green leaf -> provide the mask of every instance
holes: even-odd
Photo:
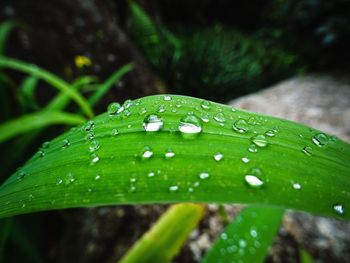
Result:
[[[35,92],[37,85],[38,81],[37,77],[29,76],[24,79],[24,80],[21,85],[20,93],[19,98],[21,104],[24,111],[31,110],[37,110],[39,107],[37,103],[36,104]]]
[[[18,135],[40,128],[50,125],[57,124],[64,124],[75,125],[83,123],[85,119],[79,115],[70,114],[70,113],[59,112],[45,111],[40,112],[31,114],[23,115],[16,119],[8,121],[0,125],[0,143],[5,141]]]
[[[0,55],[4,54],[5,52],[5,48],[7,40],[8,37],[10,33],[13,29],[14,27],[18,25],[18,23],[13,21],[7,21],[0,24]]]
[[[173,206],[167,210],[149,231],[143,235],[141,239],[135,244],[119,262],[122,263],[131,263],[136,262],[141,263],[164,262],[170,262],[173,257],[177,254],[190,233],[196,226],[202,217],[205,210],[203,205],[189,204],[179,204]]]
[[[300,262],[303,263],[312,263],[313,261],[312,257],[306,250],[302,249],[300,251],[300,255],[301,259]]]
[[[225,230],[214,244],[212,248],[203,259],[201,263],[237,262],[248,263],[252,262],[256,263],[263,262],[268,252],[269,247],[272,243],[280,225],[284,210],[280,208],[251,206],[244,209]]]
[[[25,73],[30,74],[47,82],[52,86],[65,93],[73,99],[89,117],[93,117],[93,113],[90,106],[82,96],[72,88],[70,86],[68,83],[51,73],[34,65],[28,64],[24,62],[10,58],[5,57],[0,55],[0,67],[9,68],[16,70],[21,71]]]
[[[135,101],[126,101],[122,107],[115,103],[108,108],[109,113],[102,114],[86,124],[54,139],[45,150],[44,158],[36,155],[4,183],[0,188],[0,217],[45,210],[114,204],[143,204],[150,203],[201,202],[261,204],[306,211],[317,214],[346,219],[350,218],[346,205],[350,203],[350,145],[334,137],[302,125],[285,120],[239,110],[223,105],[189,97],[171,95],[146,97]],[[35,196],[29,200],[30,195]]]
[[[134,67],[131,63],[129,63],[120,68],[116,71],[102,84],[98,86],[96,91],[95,92],[89,99],[89,103],[92,107],[93,106],[105,95],[112,86],[116,83],[126,74],[131,71]]]

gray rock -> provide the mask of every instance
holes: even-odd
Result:
[[[326,75],[310,75],[308,76],[291,78],[263,91],[251,95],[245,96],[230,102],[229,104],[235,107],[287,119],[301,123],[337,136],[346,141],[350,141],[350,81]],[[294,252],[286,253],[292,247],[289,239],[292,237],[296,243],[297,247],[305,249],[313,256],[315,262],[350,262],[350,223],[321,217],[317,217],[309,214],[296,212],[290,212],[285,215],[282,227],[269,256],[268,262],[299,262],[297,258],[290,260]],[[282,253],[281,247],[281,243],[289,247]],[[288,257],[283,257],[284,253]]]

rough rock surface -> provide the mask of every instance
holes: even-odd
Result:
[[[337,136],[346,141],[350,141],[350,81],[326,75],[310,75],[308,76],[292,78],[275,86],[254,94],[239,98],[229,103],[232,106],[252,111],[284,118],[311,126]],[[350,223],[331,219],[313,216],[305,213],[289,212],[285,217],[280,233],[271,251],[269,262],[298,262],[298,259],[291,260],[285,257],[277,257],[276,254],[281,255],[280,246],[281,242],[293,247],[283,240],[287,239],[283,236],[288,236],[296,241],[298,247],[306,249],[314,258],[315,262],[350,262]],[[286,253],[292,257],[293,253]]]

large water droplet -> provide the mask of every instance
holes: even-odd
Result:
[[[334,205],[333,206],[333,210],[339,215],[344,215],[345,212],[345,208],[342,206],[344,205],[336,204]]]
[[[251,187],[256,188],[260,188],[262,187],[264,183],[261,179],[254,175],[246,175],[244,178],[246,183]]]
[[[261,135],[256,135],[254,136],[250,139],[253,143],[259,147],[266,147],[268,144],[268,142],[265,136],[260,134]]]
[[[160,130],[161,129],[163,125],[163,121],[161,117],[157,115],[153,114],[150,115],[149,115],[144,119],[143,126],[144,130],[148,132],[155,132]]]
[[[210,174],[207,172],[203,172],[199,174],[199,178],[202,179],[206,179],[210,177]]]
[[[189,134],[198,134],[202,132],[202,121],[197,117],[193,114],[187,114],[181,119],[178,127],[179,131],[184,135]]]
[[[248,131],[249,127],[249,126],[246,120],[240,119],[236,121],[235,121],[232,127],[234,131],[238,132],[239,133],[244,133]]]
[[[121,106],[119,103],[115,102],[111,103],[110,103],[107,108],[107,111],[109,115],[113,115],[117,114],[118,110],[122,107]]]
[[[206,100],[202,100],[200,104],[201,107],[206,110],[209,110],[211,106],[211,103],[210,102]]]
[[[312,138],[312,142],[316,145],[320,147],[325,146],[328,142],[329,141],[328,136],[323,133],[321,133],[314,135]]]
[[[142,151],[141,154],[141,158],[144,159],[148,159],[152,157],[153,156],[153,152],[149,146],[145,146]]]
[[[224,155],[220,152],[219,152],[215,154],[214,155],[214,160],[219,161],[223,159]]]

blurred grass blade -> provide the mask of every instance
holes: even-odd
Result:
[[[300,249],[300,262],[303,263],[313,263],[313,260],[311,256],[306,250],[302,249]]]
[[[163,262],[162,263],[170,262],[174,256],[176,256],[183,244],[187,239],[190,233],[196,226],[204,214],[205,209],[203,205],[185,203],[172,206],[168,209],[148,232],[144,234],[140,240],[135,244],[119,262],[120,263],[132,263],[136,262],[141,263]]]
[[[24,111],[33,110],[38,110],[39,108],[38,104],[36,102],[35,95],[35,91],[37,86],[38,80],[35,76],[29,76],[24,79],[24,80],[21,85],[19,99],[20,102]]]
[[[268,252],[269,247],[273,241],[278,229],[279,229],[284,210],[280,208],[251,206],[244,209],[225,230],[214,244],[211,250],[206,255],[201,262],[206,263],[227,262],[258,263],[263,262]]]
[[[20,134],[22,134],[36,129],[45,127],[49,125],[58,124],[62,124],[75,125],[83,123],[85,119],[79,115],[69,114],[71,113],[58,112],[54,112],[42,111],[42,112],[24,115],[16,119],[8,121],[0,125],[0,143],[1,143]]]
[[[129,72],[134,68],[132,64],[130,63],[123,66],[116,71],[102,84],[98,86],[96,90],[93,94],[89,99],[89,103],[92,108],[106,93],[107,93],[109,89],[119,81],[123,76]]]
[[[5,48],[8,37],[11,31],[12,31],[14,27],[18,25],[18,23],[13,21],[6,21],[0,24],[0,55],[1,55],[5,53]]]
[[[6,181],[0,188],[0,217],[45,210],[73,207],[119,204],[168,203],[175,202],[202,202],[261,204],[300,210],[338,218],[349,219],[350,213],[345,212],[350,201],[350,145],[332,136],[296,123],[271,117],[239,110],[223,105],[194,98],[174,95],[163,95],[146,97],[133,101],[126,101],[123,105],[111,104],[107,113],[101,115],[83,125],[56,138],[44,149],[45,155],[42,159],[36,155]],[[35,197],[28,200],[30,195]]]
[[[71,88],[69,84],[63,80],[49,72],[34,65],[28,64],[24,62],[6,57],[0,56],[0,67],[10,68],[16,70],[21,71],[25,73],[30,74],[47,82],[54,87],[70,96],[81,108],[87,115],[87,116],[92,117],[93,113],[90,106],[86,101],[78,92]]]

